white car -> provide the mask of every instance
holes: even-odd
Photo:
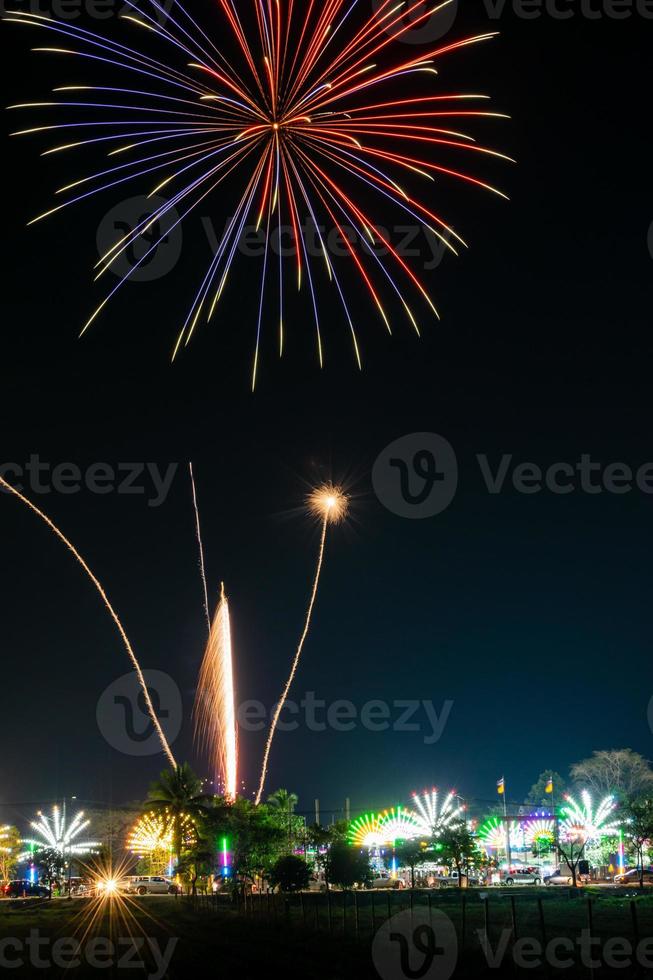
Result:
[[[135,876],[128,879],[127,884],[127,892],[130,894],[137,894],[141,896],[149,894],[174,894],[176,890],[176,886],[172,882],[161,876]]]
[[[463,887],[471,886],[475,886],[483,884],[483,879],[475,873],[471,872],[464,872],[459,876],[458,871],[454,871],[448,875],[440,875],[435,877],[435,887],[443,888],[453,886],[460,887],[461,883],[460,879],[463,879],[462,883]]]
[[[540,871],[536,869],[518,868],[506,873],[504,880],[505,885],[509,886],[518,885],[540,885],[542,882],[542,877]]]
[[[573,876],[568,869],[555,869],[552,874],[544,877],[544,885],[564,885],[573,886]],[[577,884],[586,883],[589,879],[589,875],[582,874],[577,871],[576,876],[576,880]]]
[[[405,887],[403,880],[399,878],[393,878],[388,875],[381,875],[371,881],[369,887],[373,889],[395,889],[393,890],[401,889]]]

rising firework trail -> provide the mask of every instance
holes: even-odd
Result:
[[[266,743],[260,779],[255,801],[258,806],[261,799],[267,774],[269,757],[273,739],[280,715],[287,698],[299,664],[304,644],[309,631],[323,565],[328,524],[340,523],[346,515],[348,504],[347,497],[340,488],[328,483],[316,489],[309,497],[309,509],[322,522],[317,564],[303,630],[291,667],[290,673],[280,699],[277,703]]]
[[[216,780],[220,779],[223,784],[225,796],[230,800],[236,799],[238,764],[231,632],[228,600],[225,594],[223,584],[220,602],[210,629],[209,637],[199,675],[195,706],[195,731],[197,739],[209,750]]]
[[[209,608],[208,591],[205,567],[204,552],[202,539],[200,518],[192,460],[189,465],[195,519],[196,535],[199,552],[199,566],[203,588],[204,608],[207,624],[207,628],[210,634],[211,626],[211,622]]]
[[[153,198],[151,212],[113,242],[95,267],[100,280],[141,237],[149,247],[104,297],[82,329],[84,334],[114,295],[189,216],[223,198],[231,216],[193,298],[173,349],[173,359],[190,341],[200,324],[210,322],[225,290],[241,240],[252,225],[264,234],[261,267],[251,278],[256,281],[252,386],[256,385],[268,308],[275,307],[276,348],[283,354],[285,339],[284,313],[289,289],[305,290],[314,325],[315,353],[321,366],[327,353],[319,300],[327,289],[338,307],[358,367],[362,364],[361,344],[348,297],[345,264],[389,333],[395,306],[408,328],[419,335],[421,318],[438,314],[427,285],[392,243],[387,228],[391,208],[398,222],[409,220],[431,233],[454,255],[466,242],[432,202],[451,182],[507,196],[458,162],[510,158],[479,144],[465,128],[480,119],[502,115],[482,109],[485,95],[450,92],[434,86],[449,56],[493,37],[492,32],[440,43],[408,56],[404,35],[438,17],[453,2],[328,0],[220,0],[208,6],[205,28],[178,1],[126,0],[124,10],[108,33],[99,34],[72,23],[25,10],[11,12],[5,19],[45,31],[54,43],[33,49],[110,75],[55,87],[46,100],[10,106],[16,109],[36,108],[66,121],[19,129],[14,135],[38,134],[58,137],[43,156],[88,148],[109,153],[97,170],[73,178],[57,191],[59,202],[29,224],[102,193],[133,186]],[[342,270],[333,262],[327,246],[332,231],[342,243],[345,260]],[[413,184],[427,187],[428,193],[411,191]]]
[[[136,672],[145,700],[146,706],[162,747],[172,767],[176,768],[177,764],[160,724],[152,703],[142,670],[123,626],[102,585],[81,555],[70,541],[48,516],[39,509],[26,497],[0,476],[0,485],[21,501],[48,526],[55,535],[68,549],[72,553],[94,585],[103,601],[119,632],[133,667]]]

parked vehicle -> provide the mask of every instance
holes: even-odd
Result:
[[[552,874],[545,876],[543,880],[546,886],[553,885],[564,885],[573,886],[574,882],[571,870],[567,868],[553,870]],[[589,874],[587,874],[577,871],[576,878],[576,883],[586,883],[589,879]]]
[[[401,878],[393,878],[389,875],[381,875],[378,877],[373,879],[370,884],[369,887],[373,889],[391,889],[396,890],[405,888],[405,884]]]
[[[615,884],[624,885],[634,885],[639,886],[640,882],[640,869],[630,869],[632,870],[615,875],[613,880]],[[644,885],[647,886],[653,885],[653,871],[644,869],[643,876]]]
[[[323,873],[314,874],[309,881],[308,886],[308,890],[324,893],[327,891],[327,885]]]
[[[523,885],[539,885],[543,882],[539,869],[531,868],[518,868],[507,872],[503,882],[506,886]]]
[[[458,887],[475,886],[483,884],[484,880],[475,872],[463,872],[460,876],[463,880],[461,885],[458,872],[454,871],[447,875],[440,875],[436,877],[436,886],[441,888],[454,886]]]
[[[5,884],[2,889],[2,896],[8,898],[36,897],[51,898],[51,893],[50,889],[42,885],[37,884],[25,879],[20,880],[14,880]]]
[[[174,894],[177,890],[177,886],[172,882],[161,876],[136,876],[128,878],[126,891],[130,894],[137,894],[141,896],[149,894]]]

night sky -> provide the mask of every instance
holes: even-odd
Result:
[[[293,696],[352,701],[415,699],[454,704],[440,741],[425,746],[423,732],[295,732],[276,736],[268,786],[294,789],[306,811],[319,796],[324,810],[388,806],[408,799],[412,790],[435,784],[481,800],[495,800],[495,780],[505,773],[509,799],[522,800],[542,769],[563,771],[595,749],[627,747],[651,756],[650,549],[652,494],[487,492],[476,457],[485,453],[494,469],[506,453],[517,463],[624,462],[635,469],[652,460],[651,407],[651,160],[647,113],[637,100],[650,86],[651,20],[582,17],[521,19],[508,8],[495,20],[480,3],[466,3],[451,35],[499,29],[499,39],[449,58],[436,85],[492,94],[493,108],[513,118],[479,125],[475,132],[518,162],[475,161],[475,170],[507,191],[510,202],[439,180],[434,198],[472,247],[425,275],[442,314],[441,324],[425,317],[420,341],[397,315],[393,338],[364,299],[355,304],[366,366],[360,375],[351,354],[341,310],[327,289],[321,291],[327,365],[317,368],[309,305],[291,311],[285,360],[265,345],[258,391],[249,393],[259,260],[242,258],[218,317],[171,367],[169,352],[209,252],[201,227],[188,229],[178,269],[157,283],[128,285],[81,342],[78,330],[103,294],[92,283],[97,223],[122,191],[28,229],[25,221],[50,205],[52,189],[86,171],[82,161],[40,158],[37,139],[5,141],[3,333],[3,462],[24,466],[34,453],[50,465],[143,462],[179,465],[164,506],[149,507],[147,494],[31,494],[74,541],[105,585],[145,666],[170,673],[183,693],[184,723],[174,751],[204,775],[207,768],[193,746],[191,708],[205,634],[187,460],[195,461],[212,601],[223,578],[231,598],[239,700],[278,698],[302,623],[320,530],[301,510],[307,488],[325,478],[343,481],[352,494],[351,521],[330,533],[321,593]],[[62,545],[18,502],[2,494],[0,502],[3,693],[0,804],[18,803],[27,816],[33,802],[75,794],[81,800],[116,803],[141,798],[165,759],[128,757],[107,746],[95,722],[98,697],[129,666],[120,640],[96,593]],[[459,463],[459,492],[445,512],[425,520],[404,520],[380,505],[371,483],[371,466],[389,442],[414,432],[436,432],[451,442]],[[71,67],[27,52],[36,32],[3,25],[10,102],[39,98],[70,77]],[[242,778],[251,794],[262,756],[263,734],[245,733],[240,736]],[[220,228],[229,212],[228,199],[213,203]],[[19,128],[12,112],[5,130]]]

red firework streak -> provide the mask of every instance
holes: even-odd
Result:
[[[46,149],[44,155],[89,146],[108,151],[111,165],[58,189],[68,199],[33,220],[38,220],[102,192],[142,178],[151,196],[165,190],[167,198],[156,197],[150,214],[114,243],[95,266],[100,279],[140,237],[154,242],[118,281],[83,327],[83,334],[113,295],[155,251],[161,241],[217,191],[229,176],[241,186],[233,194],[233,210],[174,346],[173,359],[190,340],[198,324],[213,317],[248,222],[265,231],[251,386],[256,386],[266,301],[272,290],[278,297],[279,352],[284,350],[284,299],[287,287],[282,244],[284,221],[293,229],[291,256],[297,288],[308,282],[320,366],[325,358],[315,264],[323,261],[330,289],[336,292],[350,332],[356,361],[361,366],[360,346],[345,292],[328,249],[318,214],[338,230],[357,276],[390,332],[383,296],[395,295],[418,334],[420,327],[403,290],[414,292],[438,315],[427,288],[388,239],[366,201],[377,198],[379,209],[397,208],[431,231],[453,253],[464,241],[451,225],[404,186],[404,181],[433,181],[437,174],[506,196],[474,175],[448,166],[436,151],[507,158],[449,125],[474,117],[502,117],[472,106],[487,97],[473,94],[414,94],[414,79],[434,83],[443,56],[495,35],[483,34],[436,46],[407,59],[403,36],[438,15],[449,3],[377,1],[372,15],[360,15],[359,0],[248,0],[217,0],[220,28],[204,29],[179,2],[166,11],[156,0],[127,1],[122,18],[130,30],[145,28],[154,48],[152,53],[75,25],[28,12],[11,14],[7,19],[67,37],[67,46],[34,49],[71,57],[115,73],[121,81],[115,85],[66,85],[53,92],[104,94],[14,106],[83,110],[80,119],[22,130],[18,134],[63,132],[72,138]],[[301,220],[313,227],[320,255],[310,255]],[[400,97],[405,78],[413,78],[412,91]],[[278,268],[272,271],[274,245],[278,244]],[[356,196],[356,188],[366,191],[361,201]]]

